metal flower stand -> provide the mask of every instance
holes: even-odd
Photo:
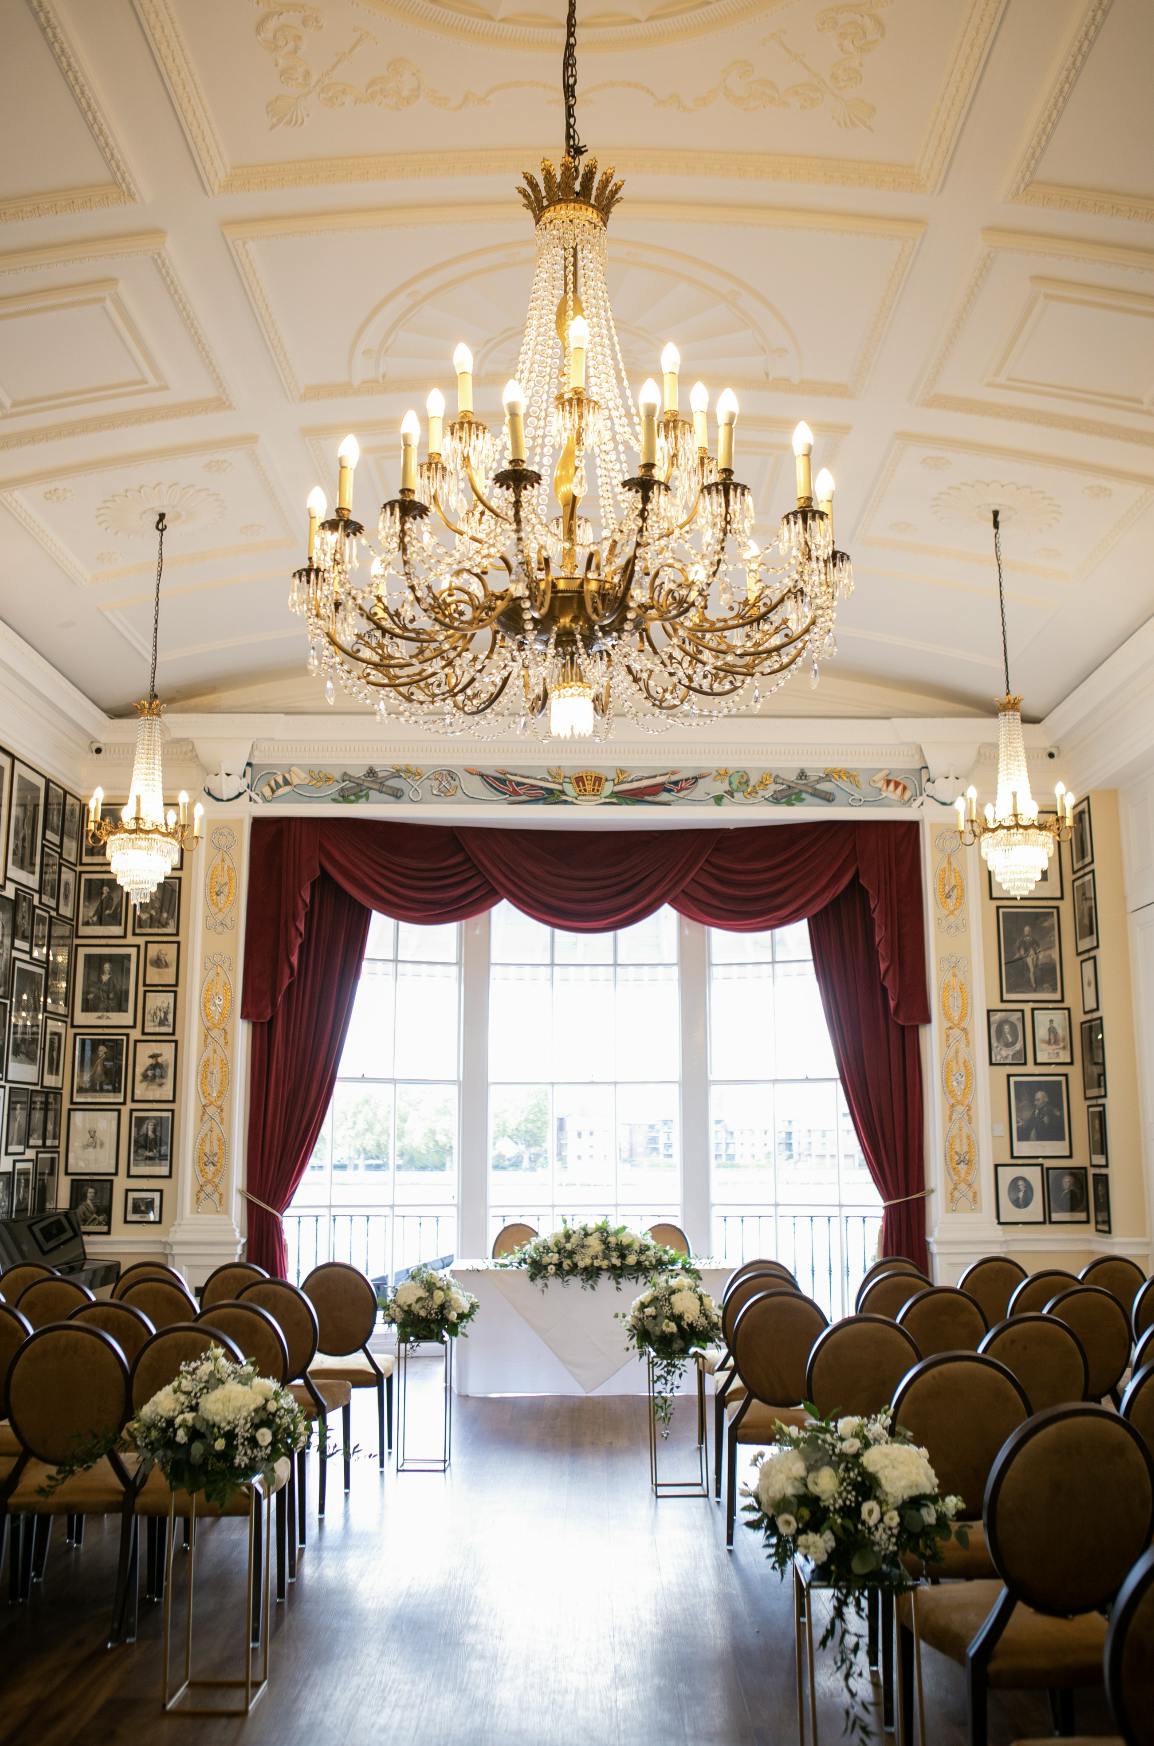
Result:
[[[168,1517],[166,1548],[168,1576],[164,1595],[162,1699],[164,1711],[197,1716],[246,1717],[266,1690],[269,1676],[271,1524],[271,1492],[255,1480],[242,1488],[248,1495],[246,1578],[241,1622],[244,1646],[244,1675],[240,1678],[205,1678],[192,1676],[195,1601],[195,1571],[198,1500],[196,1492],[177,1509],[177,1492],[171,1494]],[[174,1690],[171,1672],[172,1617],[177,1565],[174,1557],[181,1516],[187,1523],[183,1676]],[[199,1705],[186,1700],[196,1693],[243,1691],[243,1703]],[[258,1636],[261,1650],[259,1670],[254,1665],[254,1636]],[[259,1632],[254,1632],[254,1623],[259,1617]]]
[[[447,1472],[451,1461],[453,1340],[443,1335],[440,1340],[419,1342],[398,1339],[398,1358],[399,1388],[397,1399],[396,1472],[441,1473]],[[417,1344],[439,1345],[443,1355],[443,1415],[441,1451],[427,1454],[411,1454],[408,1445],[409,1420],[410,1416],[408,1396],[410,1358]]]
[[[818,1746],[815,1652],[813,1622],[813,1595],[820,1590],[831,1590],[834,1584],[814,1578],[814,1567],[807,1558],[795,1557],[793,1561],[796,1691],[799,1746],[806,1746],[805,1711],[808,1706],[811,1746]],[[862,1582],[867,1602],[867,1657],[871,1672],[881,1672],[883,1727],[887,1732],[894,1726],[894,1599],[892,1590],[887,1584]],[[880,1645],[878,1615],[880,1611]]]
[[[704,1370],[698,1362],[693,1365],[696,1376],[696,1443],[697,1471],[678,1478],[661,1477],[658,1447],[666,1440],[661,1436],[658,1414],[658,1392],[652,1353],[647,1355],[647,1385],[650,1473],[653,1494],[657,1499],[703,1497],[709,1496],[706,1430],[706,1403]]]

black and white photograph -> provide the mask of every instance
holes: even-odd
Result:
[[[58,850],[47,846],[43,847],[40,886],[40,900],[50,911],[58,908],[61,861]]]
[[[137,1039],[134,1045],[133,1069],[131,1097],[133,1102],[173,1102],[175,1098],[176,1041],[153,1041],[149,1039]]]
[[[1091,1167],[1104,1169],[1108,1164],[1108,1142],[1106,1105],[1102,1103],[1087,1104],[1088,1142]]]
[[[30,1091],[24,1087],[10,1087],[8,1094],[4,1148],[7,1154],[23,1152],[28,1144],[29,1106]]]
[[[78,873],[75,868],[62,860],[60,870],[57,910],[59,916],[72,923],[75,917]]]
[[[1001,996],[1002,1000],[1060,1001],[1063,995],[1059,914],[1057,906],[1029,906],[1013,904],[1000,906],[997,915]]]
[[[44,1013],[45,972],[43,966],[18,960],[13,967],[7,1050],[7,1077],[12,1082],[26,1085],[39,1083]]]
[[[64,860],[75,865],[79,856],[81,835],[81,824],[83,813],[80,800],[74,795],[66,793],[65,797],[61,846],[61,852]]]
[[[1080,959],[1080,965],[1082,1000],[1082,1009],[1084,1014],[1092,1014],[1097,1012],[1099,1007],[1098,962],[1096,955]]]
[[[1071,840],[1071,869],[1076,873],[1090,866],[1094,858],[1094,853],[1090,801],[1087,796],[1076,802],[1073,811],[1073,832]]]
[[[62,839],[64,804],[64,791],[59,785],[49,779],[45,786],[44,809],[44,836],[47,842],[59,850]]]
[[[112,874],[81,871],[79,875],[77,930],[78,936],[85,938],[123,938],[125,934],[127,894]]]
[[[30,952],[32,945],[35,906],[32,894],[28,889],[19,889],[14,894],[14,925],[13,936],[15,949],[19,951]]]
[[[144,966],[143,979],[145,987],[171,985],[179,982],[179,944],[176,940],[159,939],[150,941],[144,947]]]
[[[997,1218],[1000,1224],[1037,1224],[1046,1222],[1046,1213],[1043,1165],[1026,1164],[1000,1164],[996,1166]]]
[[[13,1173],[11,1167],[5,1168],[0,1165],[0,1219],[6,1219],[12,1216]]]
[[[31,954],[34,959],[42,963],[47,961],[49,936],[50,916],[46,910],[36,907],[34,911],[31,947]]]
[[[47,1103],[47,1110],[44,1145],[55,1149],[60,1144],[61,1128],[62,1093],[58,1090],[47,1090],[45,1094]]]
[[[58,1192],[58,1170],[59,1156],[57,1152],[43,1150],[36,1153],[36,1170],[34,1192],[34,1211],[38,1216],[55,1209]]]
[[[131,1187],[124,1190],[124,1223],[129,1224],[157,1224],[161,1222],[163,1199],[163,1190],[156,1188],[135,1188]]]
[[[7,878],[34,891],[39,891],[41,860],[45,780],[36,772],[16,760],[12,776],[12,795],[8,834]]]
[[[1097,1173],[1092,1179],[1092,1187],[1094,1226],[1096,1233],[1109,1234],[1111,1230],[1110,1186],[1108,1176]]]
[[[134,909],[132,918],[133,934],[139,936],[175,936],[179,931],[181,880],[175,876],[164,880],[152,895]]]
[[[1088,1169],[1083,1166],[1061,1165],[1046,1167],[1046,1182],[1049,1219],[1051,1223],[1089,1223],[1089,1192]]]
[[[1104,1025],[1100,1016],[1082,1021],[1080,1028],[1082,1061],[1083,1095],[1087,1100],[1105,1097],[1107,1091],[1105,1051],[1104,1046]]]
[[[46,1011],[56,1016],[67,1018],[69,1009],[70,977],[72,958],[73,932],[70,923],[53,916],[49,922],[49,931],[45,999]]]
[[[31,1088],[29,1099],[28,1147],[32,1149],[45,1146],[47,1141],[48,1091],[43,1088]]]
[[[1025,1018],[1024,1009],[1002,1008],[991,1008],[988,1013],[989,1059],[991,1065],[1004,1066],[1023,1066],[1027,1064]]]
[[[1039,1066],[1071,1065],[1073,1060],[1071,1013],[1068,1007],[1036,1007],[1032,1009],[1034,1063]]]
[[[0,896],[0,994],[5,994],[10,987],[15,928],[15,906],[12,896]]]
[[[69,1112],[65,1168],[68,1175],[115,1175],[118,1168],[120,1117],[120,1109],[84,1108],[71,1108]]]
[[[1080,953],[1097,950],[1099,942],[1095,874],[1090,870],[1072,881],[1075,941],[1076,951]]]
[[[173,1036],[176,1030],[177,993],[176,989],[145,989],[142,1001],[142,1030],[145,1036]]]
[[[174,1113],[169,1110],[133,1110],[129,1114],[128,1176],[137,1177],[168,1178],[172,1173],[173,1159],[172,1142]]]
[[[82,1235],[108,1234],[111,1229],[111,1218],[113,1182],[109,1179],[70,1183],[69,1206],[76,1214]]]
[[[42,1082],[47,1088],[62,1089],[64,1080],[66,1027],[62,1019],[47,1016],[44,1026],[44,1045]]]
[[[22,1218],[32,1216],[32,1193],[35,1168],[34,1162],[21,1160],[15,1163],[13,1175],[13,1217]]]
[[[75,1103],[123,1103],[126,1086],[128,1040],[126,1036],[98,1032],[93,1034],[75,1033],[73,1040],[73,1066],[72,1096]]]
[[[79,1026],[103,1026],[131,1028],[136,1024],[138,947],[80,943],[75,952],[74,1022]]]
[[[1068,1084],[1067,1075],[1011,1074],[1008,1079],[1011,1155],[1015,1158],[1062,1158],[1071,1156]]]

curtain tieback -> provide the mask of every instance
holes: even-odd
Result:
[[[261,1199],[246,1189],[242,1188],[238,1191],[245,1199],[252,1202],[283,1223],[283,1214]]]
[[[925,1198],[936,1192],[932,1186],[921,1191],[893,1199],[882,1201],[882,1210],[920,1198]]]

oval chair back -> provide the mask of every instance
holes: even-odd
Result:
[[[737,1288],[745,1279],[753,1275],[766,1276],[772,1275],[796,1287],[797,1283],[795,1276],[784,1264],[771,1259],[754,1259],[742,1264],[731,1273],[722,1291],[721,1301],[723,1305],[733,1290]]]
[[[748,1302],[756,1296],[775,1293],[793,1295],[800,1295],[797,1286],[777,1272],[758,1274],[747,1274],[724,1299],[721,1308],[722,1337],[724,1345],[732,1351],[733,1333],[737,1318]]]
[[[131,1370],[142,1348],[156,1331],[152,1323],[144,1313],[132,1305],[108,1299],[81,1304],[71,1312],[68,1320],[99,1328],[113,1338],[124,1354]]]
[[[21,1262],[9,1267],[0,1277],[0,1288],[7,1303],[15,1305],[27,1285],[38,1279],[58,1277],[54,1269],[32,1262],[27,1263]]]
[[[491,1259],[497,1259],[512,1253],[519,1248],[537,1237],[538,1233],[536,1229],[527,1223],[515,1221],[504,1226],[497,1234],[492,1244]]]
[[[1131,1346],[1129,1316],[1116,1297],[1106,1289],[1090,1285],[1079,1285],[1057,1293],[1046,1306],[1045,1313],[1058,1318],[1077,1333],[1085,1351],[1088,1363],[1087,1398],[1094,1401],[1114,1396],[1129,1362]]]
[[[898,1313],[897,1323],[909,1331],[919,1348],[923,1358],[949,1351],[976,1351],[989,1328],[985,1315],[976,1299],[957,1287],[927,1287],[907,1301]]]
[[[1149,1451],[1154,1455],[1154,1363],[1149,1363],[1134,1372],[1122,1398],[1119,1411],[1141,1434]]]
[[[996,1570],[1013,1597],[1044,1614],[1066,1617],[1102,1610],[1115,1598],[1133,1564],[1149,1546],[1154,1529],[1154,1464],[1138,1431],[1114,1411],[1088,1402],[1038,1413],[1009,1436],[992,1466],[985,1495],[984,1516],[988,1548]],[[1060,1510],[1060,1531],[1056,1531],[1056,1508]]]
[[[753,1399],[775,1406],[796,1406],[804,1400],[809,1359],[815,1343],[829,1324],[819,1304],[795,1291],[772,1289],[752,1296],[742,1307],[733,1324],[731,1347],[736,1373]]]
[[[289,1381],[289,1356],[285,1338],[272,1315],[255,1303],[234,1301],[214,1305],[202,1311],[197,1319],[198,1324],[213,1328],[233,1341],[248,1361],[255,1365],[257,1374],[282,1385]]]
[[[866,1271],[856,1292],[855,1305],[858,1311],[861,1307],[860,1300],[868,1286],[876,1279],[884,1274],[895,1272],[906,1272],[915,1274],[927,1284],[931,1283],[925,1275],[924,1271],[912,1259],[902,1256],[891,1256],[877,1259]]]
[[[95,1302],[94,1292],[81,1284],[65,1277],[52,1277],[32,1281],[21,1293],[17,1306],[35,1330],[66,1320],[76,1308]]]
[[[24,1450],[35,1459],[56,1467],[75,1456],[78,1447],[99,1438],[116,1436],[130,1415],[131,1401],[128,1364],[116,1343],[100,1329],[67,1322],[46,1327],[32,1333],[15,1354],[8,1373],[8,1418]]]
[[[959,1287],[969,1293],[980,1305],[986,1318],[988,1326],[992,1327],[1005,1318],[1013,1291],[1027,1276],[1027,1270],[1021,1263],[1009,1256],[992,1255],[981,1258],[965,1270],[959,1281]]]
[[[195,1320],[198,1312],[197,1304],[183,1284],[169,1278],[142,1276],[130,1282],[118,1300],[132,1304],[146,1315],[157,1330]]]
[[[1154,1325],[1154,1277],[1145,1281],[1136,1294],[1133,1302],[1131,1314],[1132,1331],[1136,1341]],[[0,1289],[4,1279],[0,1276]]]
[[[376,1323],[378,1311],[376,1292],[370,1280],[357,1269],[346,1263],[330,1262],[314,1268],[300,1286],[316,1310],[319,1326],[320,1352],[326,1356],[346,1356],[365,1349]]]
[[[244,1306],[254,1304],[273,1318],[283,1336],[288,1356],[288,1381],[303,1380],[319,1349],[319,1325],[316,1313],[310,1301],[301,1290],[285,1281],[266,1278],[251,1282],[241,1291],[238,1302]]]
[[[171,1281],[187,1291],[186,1281],[179,1272],[166,1264],[156,1261],[140,1261],[122,1270],[110,1295],[117,1301],[123,1298],[125,1291],[141,1280],[156,1278]]]
[[[979,1347],[979,1352],[1002,1363],[1021,1382],[1034,1413],[1058,1405],[1077,1403],[1086,1400],[1089,1369],[1087,1355],[1078,1334],[1066,1322],[1039,1311],[1006,1318],[989,1331]]]
[[[1045,1269],[1027,1276],[1013,1292],[1007,1310],[1009,1316],[1043,1311],[1050,1300],[1059,1292],[1077,1284],[1076,1276],[1063,1269]]]
[[[1139,1264],[1130,1258],[1122,1256],[1099,1256],[1094,1258],[1081,1269],[1078,1277],[1080,1282],[1102,1288],[1114,1295],[1129,1317],[1138,1291],[1146,1283],[1146,1276]]]
[[[16,1353],[33,1331],[31,1324],[15,1307],[7,1302],[0,1306],[0,1420],[7,1419],[7,1406],[6,1383],[9,1367]]]
[[[1154,1714],[1154,1547],[1139,1559],[1124,1582],[1111,1611],[1105,1651],[1105,1677],[1107,1694],[1115,1722],[1128,1746],[1149,1746],[1151,1735],[1150,1717]]]
[[[920,1292],[930,1288],[931,1282],[924,1276],[911,1269],[896,1272],[877,1274],[859,1294],[856,1308],[858,1313],[873,1314],[896,1320],[900,1311],[909,1300]]]
[[[692,1253],[687,1235],[679,1226],[671,1222],[658,1222],[649,1228],[646,1234],[654,1242],[670,1248],[687,1257]]]
[[[894,1402],[893,1423],[905,1429],[927,1451],[943,1495],[953,1493],[963,1499],[964,1519],[975,1520],[981,1515],[983,1495],[992,1466],[1006,1438],[1026,1421],[1031,1409],[1024,1390],[1008,1369],[989,1357],[968,1353],[947,1353],[925,1359],[905,1376]]]
[[[133,1411],[138,1412],[155,1394],[172,1383],[182,1364],[205,1357],[214,1345],[220,1347],[228,1358],[237,1363],[243,1362],[243,1354],[234,1342],[206,1325],[187,1323],[174,1325],[160,1330],[142,1347],[132,1368],[131,1378]]]
[[[1146,1330],[1135,1342],[1132,1356],[1131,1369],[1135,1373],[1146,1365],[1154,1362],[1154,1326]]]
[[[245,1286],[254,1281],[269,1278],[266,1270],[253,1263],[238,1261],[221,1265],[208,1276],[200,1293],[200,1304],[202,1309],[220,1302],[233,1301],[239,1298]]]
[[[903,1377],[922,1357],[913,1335],[901,1325],[881,1316],[855,1315],[832,1324],[820,1334],[809,1356],[804,1396],[822,1416],[871,1416],[890,1405]]]

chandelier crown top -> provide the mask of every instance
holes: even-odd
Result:
[[[522,172],[522,181],[517,187],[518,195],[539,225],[546,214],[558,208],[586,207],[598,217],[603,225],[607,225],[610,214],[621,197],[624,182],[616,177],[612,166],[598,174],[598,160],[589,156],[584,163],[566,153],[557,166],[550,159],[541,159],[539,180],[530,170]]]
[[[1020,713],[1023,700],[1022,696],[1007,691],[1004,695],[995,700],[997,709],[999,714],[1014,713]]]

